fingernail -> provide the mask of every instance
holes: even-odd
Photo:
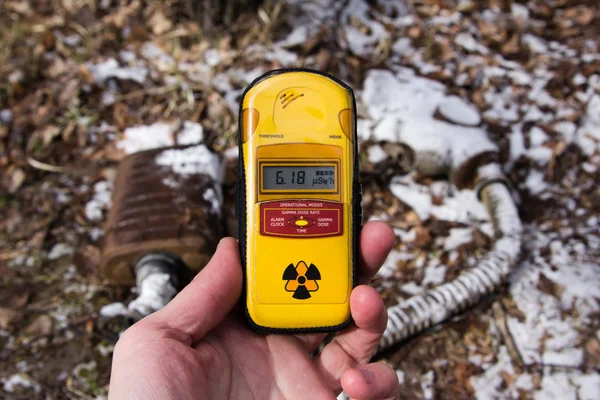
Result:
[[[370,384],[371,383],[373,382],[375,378],[375,374],[370,370],[366,368],[360,367],[358,368],[357,368],[359,372],[364,378],[366,382]]]

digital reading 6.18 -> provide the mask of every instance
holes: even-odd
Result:
[[[292,190],[296,189],[303,190],[309,189],[320,190],[331,190],[335,189],[335,166],[265,166],[263,169],[263,190]]]

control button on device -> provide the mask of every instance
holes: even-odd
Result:
[[[288,225],[299,227],[306,228],[314,225],[314,220],[307,218],[303,216],[294,216],[288,220]]]

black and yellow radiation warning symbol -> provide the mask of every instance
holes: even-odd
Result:
[[[287,281],[284,289],[289,292],[293,292],[293,298],[300,299],[307,299],[311,297],[310,292],[316,292],[319,288],[317,281],[321,279],[320,273],[317,267],[312,263],[308,267],[304,261],[299,261],[295,267],[293,264],[289,264],[285,270],[282,279]]]

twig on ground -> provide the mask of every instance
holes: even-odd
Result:
[[[70,167],[58,166],[57,166],[41,162],[29,156],[27,159],[28,164],[34,168],[45,171],[50,172],[64,173],[68,171]]]
[[[492,308],[495,324],[499,330],[503,338],[510,356],[514,363],[518,373],[522,373],[525,369],[525,364],[521,355],[517,348],[513,337],[508,328],[506,320],[506,315],[502,303],[499,301],[495,301],[492,306]]]

